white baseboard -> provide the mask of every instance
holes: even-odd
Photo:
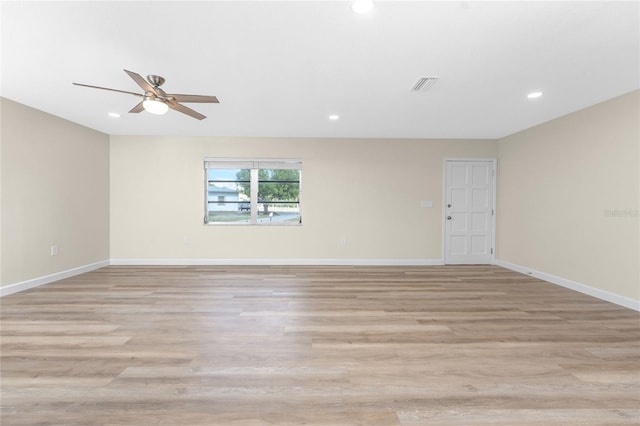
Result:
[[[494,263],[495,265],[543,280],[567,288],[616,304],[636,311],[640,311],[640,301],[586,285],[584,284],[543,272],[538,271],[502,260],[496,259]]]
[[[97,262],[48,275],[0,287],[0,297],[8,295],[36,287],[51,283],[63,279],[71,277],[95,270],[109,265],[111,261],[107,260]]]
[[[41,277],[0,287],[0,297],[15,293],[95,270],[110,265],[133,266],[186,266],[190,265],[235,266],[324,266],[433,266],[444,265],[443,259],[110,259],[67,270]],[[640,301],[599,289],[580,283],[502,260],[496,259],[493,264],[586,294],[633,310],[640,311]]]
[[[443,259],[111,259],[111,265],[132,266],[171,266],[194,265],[231,266],[249,266],[253,265],[262,266],[302,266],[306,265],[313,266],[391,266],[395,265],[402,266],[421,266],[444,265]]]

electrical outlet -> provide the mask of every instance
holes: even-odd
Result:
[[[339,240],[339,241],[341,245],[345,245],[347,244],[347,240],[346,236],[342,236]]]
[[[51,245],[50,248],[50,255],[53,256],[57,256],[58,254],[58,246],[56,245]]]

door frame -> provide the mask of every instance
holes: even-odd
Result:
[[[497,163],[497,158],[493,157],[489,158],[479,157],[452,157],[443,159],[442,206],[442,214],[441,218],[442,224],[442,240],[441,244],[442,256],[442,263],[447,266],[446,240],[447,236],[446,229],[446,204],[447,196],[446,192],[447,188],[447,164],[455,162],[491,162],[493,167],[493,203],[492,207],[493,211],[492,220],[492,232],[490,236],[492,249],[490,265],[495,264],[496,254],[496,235],[497,201],[497,178],[498,174]]]

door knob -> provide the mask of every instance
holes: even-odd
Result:
[[[447,220],[451,220],[453,218],[451,216],[447,216]]]

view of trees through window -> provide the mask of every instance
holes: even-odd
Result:
[[[299,194],[299,170],[265,169],[258,169],[258,189],[257,193],[258,201],[261,205],[263,214],[268,214],[271,205],[277,210],[278,204],[282,207],[296,207],[298,202]],[[245,169],[239,171],[236,176],[240,187],[244,194],[250,194],[251,190],[251,183],[249,177],[249,170]]]

